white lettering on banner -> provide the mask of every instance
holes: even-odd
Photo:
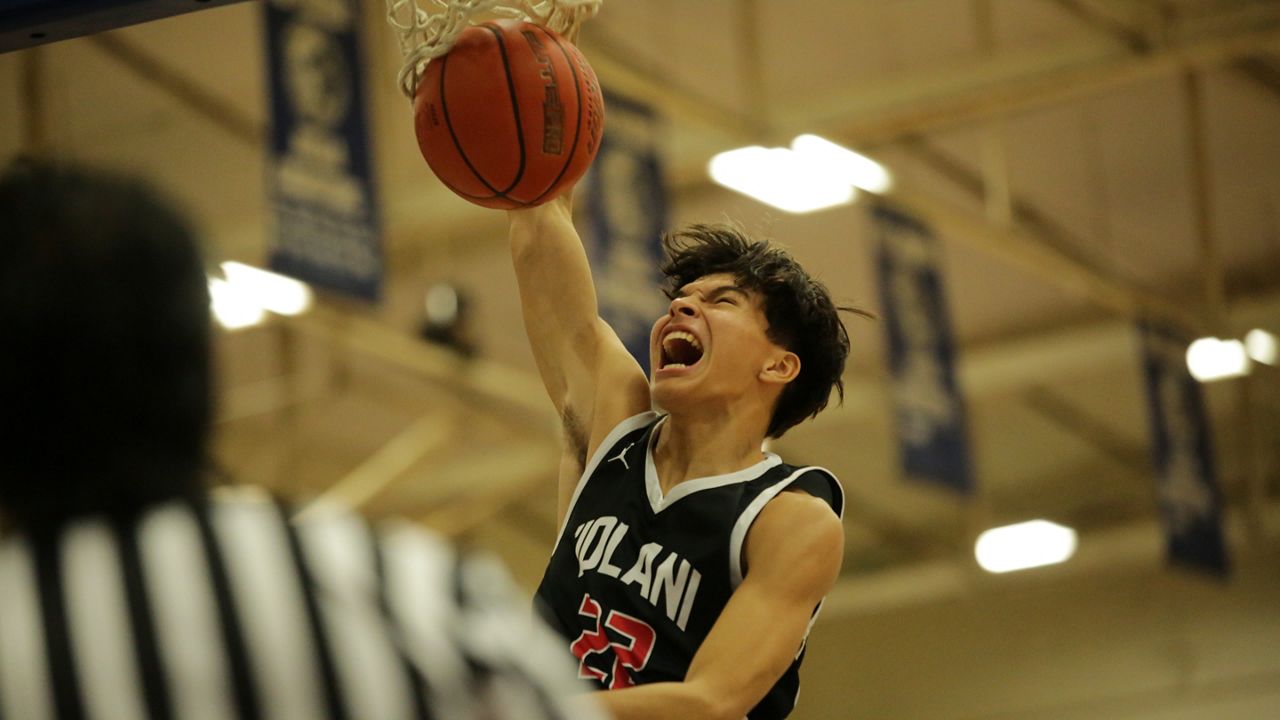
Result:
[[[573,531],[577,540],[575,548],[580,578],[587,570],[594,570],[603,575],[619,579],[622,584],[637,591],[637,595],[656,608],[660,608],[682,631],[687,627],[702,574],[686,559],[654,542],[642,545],[629,569],[619,578],[621,568],[612,562],[617,549],[630,527],[613,516],[603,516],[581,524]],[[658,558],[663,558],[655,569],[654,565]]]
[[[379,274],[380,262],[374,250],[374,232],[363,221],[337,217],[317,211],[313,207],[286,199],[280,199],[281,215],[287,215],[289,224],[288,231],[279,233],[277,239],[278,250],[323,268],[342,268],[344,273],[359,278],[373,278]]]
[[[355,178],[341,175],[325,175],[317,174],[314,167],[304,161],[300,161],[296,156],[291,155],[285,157],[278,170],[278,188],[285,195],[294,199],[313,202],[347,216],[362,214],[364,205],[363,188]]]
[[[938,329],[920,283],[921,272],[932,269],[933,259],[931,251],[921,238],[912,233],[894,233],[887,239],[886,247],[894,259],[894,270],[889,282],[889,290],[894,299],[903,345],[903,366],[894,387],[903,438],[910,445],[927,445],[938,430],[953,424],[957,414],[956,399],[945,385],[945,369],[938,354]]]

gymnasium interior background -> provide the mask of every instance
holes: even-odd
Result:
[[[713,154],[745,145],[785,146],[797,133],[815,133],[870,155],[890,169],[895,185],[885,198],[936,237],[937,269],[951,332],[972,486],[967,494],[910,476],[901,462],[885,320],[848,320],[853,342],[844,403],[789,433],[772,448],[793,462],[822,464],[840,476],[848,493],[846,563],[811,640],[796,720],[836,718],[1234,720],[1280,717],[1280,369],[1255,360],[1248,375],[1200,384],[1229,570],[1224,574],[1169,563],[1139,325],[1156,320],[1200,335],[1239,339],[1254,328],[1280,334],[1280,3],[1260,0],[607,0],[579,42],[607,90],[652,110],[651,144],[666,188],[667,226],[728,218],[781,241],[828,283],[836,297],[887,316],[875,268],[883,234],[866,193],[852,204],[802,215],[772,209],[711,182],[706,169]],[[431,175],[414,142],[411,107],[394,86],[401,55],[381,2],[359,2],[361,73],[381,233],[381,299],[371,304],[319,289],[309,311],[217,333],[220,394],[215,456],[228,482],[260,484],[304,502],[322,495],[349,501],[374,517],[403,516],[502,556],[530,592],[553,543],[557,432],[524,339],[502,212],[478,209],[452,195]],[[274,235],[267,142],[270,124],[263,4],[214,2],[198,12],[0,55],[0,157],[45,153],[142,175],[180,201],[202,230],[214,275],[224,260],[265,266]],[[972,548],[981,530],[1035,518],[1050,519],[1079,533],[1075,556],[1058,565],[999,575],[978,568]],[[470,354],[424,338],[426,298],[445,285],[462,297],[462,327],[452,330]]]

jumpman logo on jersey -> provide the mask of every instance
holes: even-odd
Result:
[[[608,463],[619,459],[623,464],[625,469],[629,471],[629,464],[624,455],[636,444],[633,441],[624,448],[614,457],[608,459]]]

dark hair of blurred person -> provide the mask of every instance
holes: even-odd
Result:
[[[5,227],[0,245],[0,327],[6,348],[0,355],[0,467],[0,505],[10,525],[26,529],[49,529],[77,516],[96,512],[125,517],[157,502],[200,496],[211,410],[210,340],[207,280],[195,240],[185,220],[141,182],[102,173],[44,163],[18,161],[0,177],[0,215]]]

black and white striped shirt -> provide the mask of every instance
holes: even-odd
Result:
[[[160,506],[129,523],[100,520],[75,521],[53,537],[17,536],[0,541],[0,720],[153,719],[213,720],[285,718],[347,720],[415,718],[598,718],[564,660],[560,641],[532,621],[526,605],[516,599],[504,572],[491,560],[459,557],[443,542],[406,523],[375,529],[354,514],[334,510],[291,522],[283,507],[259,494],[238,493],[199,506],[177,503]]]

